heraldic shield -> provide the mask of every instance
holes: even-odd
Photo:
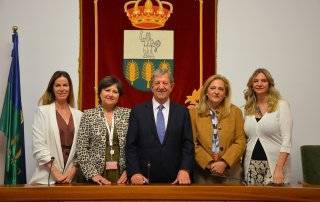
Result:
[[[165,69],[169,69],[173,76],[174,64],[174,31],[170,30],[124,30],[124,40],[123,73],[129,84],[136,89],[143,91],[150,91],[151,85],[151,78],[154,71],[159,68]]]

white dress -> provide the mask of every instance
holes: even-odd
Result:
[[[247,175],[252,153],[259,137],[260,142],[266,154],[271,174],[273,179],[273,175],[278,157],[280,152],[290,153],[291,147],[292,125],[292,118],[289,103],[283,100],[280,100],[276,111],[271,113],[265,113],[258,123],[254,115],[246,116],[245,117],[244,129],[247,137],[247,144],[244,165],[245,176],[247,179]],[[284,181],[285,183],[289,183],[290,167],[290,155],[285,166]]]

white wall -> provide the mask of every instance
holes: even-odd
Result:
[[[1,112],[5,93],[10,63],[11,61],[10,56],[12,48],[11,36],[12,32],[12,25],[18,25],[20,60],[22,103],[23,107],[25,126],[25,138],[27,177],[29,180],[34,169],[35,162],[32,157],[31,138],[33,116],[37,106],[37,101],[44,91],[53,72],[57,70],[65,70],[70,73],[73,82],[76,96],[78,91],[78,69],[79,47],[79,0],[0,0],[0,99],[0,110]],[[3,168],[4,164],[0,158],[0,185],[3,181]],[[2,144],[0,146],[0,156],[4,152]]]
[[[294,120],[293,134],[292,159],[293,182],[297,182],[302,180],[302,173],[300,153],[299,149],[301,145],[310,144],[320,144],[319,132],[320,128],[319,120],[320,108],[319,102],[320,92],[317,88],[320,71],[319,67],[320,63],[320,0],[218,0],[218,60],[217,64],[219,73],[223,74],[229,78],[232,83],[233,97],[234,103],[240,106],[244,105],[243,91],[249,77],[256,67],[262,66],[268,68],[276,81],[276,86],[280,91],[285,100],[290,102]]]
[[[293,182],[302,180],[299,146],[306,144],[320,144],[318,133],[320,126],[317,120],[320,113],[320,106],[317,101],[320,97],[320,91],[316,89],[318,76],[320,72],[318,67],[320,63],[320,0],[218,0],[218,72],[227,76],[232,83],[233,99],[235,104],[240,105],[244,104],[242,92],[249,76],[257,66],[266,66],[274,76],[276,83],[284,98],[290,102],[294,118],[293,149],[291,156],[293,157]],[[0,0],[0,111],[4,97],[10,62],[11,42],[11,25],[19,25],[21,82],[22,86],[22,98],[25,120],[26,154],[28,158],[27,163],[28,180],[34,168],[34,161],[31,154],[31,126],[37,101],[43,92],[52,73],[58,69],[65,69],[70,73],[74,83],[74,88],[78,90],[79,22],[79,0]],[[0,161],[1,174],[3,170],[1,160]]]

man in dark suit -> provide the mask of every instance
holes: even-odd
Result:
[[[126,160],[128,179],[130,179],[132,184],[144,184],[150,182],[181,184],[191,184],[190,173],[192,172],[194,161],[194,146],[192,138],[192,132],[188,110],[182,106],[172,102],[169,98],[173,88],[174,82],[170,71],[158,69],[153,74],[151,81],[153,96],[152,100],[143,104],[137,106],[131,111],[128,130],[126,148]]]

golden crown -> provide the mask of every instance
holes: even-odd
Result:
[[[163,27],[170,16],[173,10],[173,7],[171,3],[165,1],[155,0],[157,2],[158,6],[153,5],[152,0],[147,0],[145,1],[144,6],[140,5],[139,5],[142,0],[137,0],[133,1],[130,1],[126,2],[124,6],[124,10],[126,13],[133,26],[138,28],[145,29],[154,29],[158,28]],[[164,4],[167,7],[163,7]],[[133,3],[135,5],[132,7]]]

